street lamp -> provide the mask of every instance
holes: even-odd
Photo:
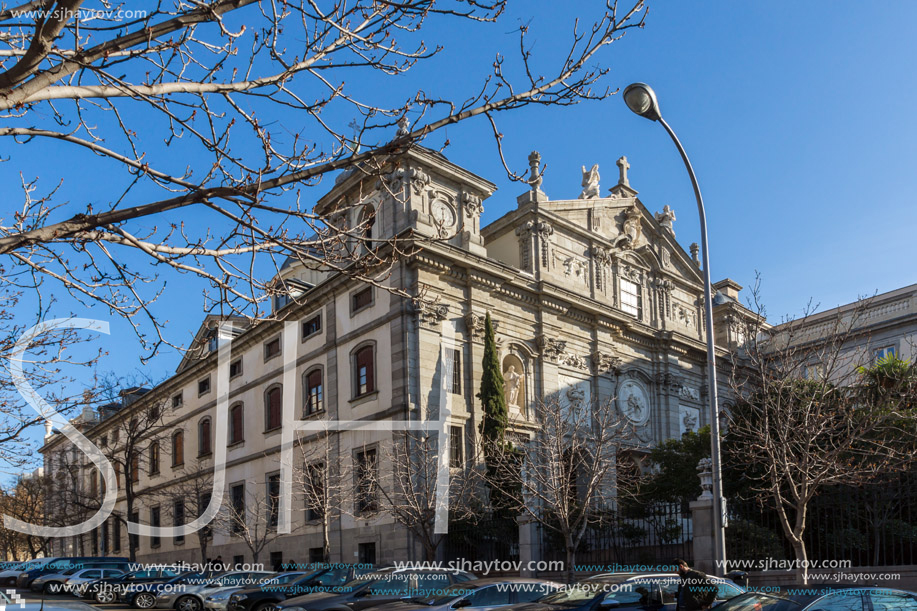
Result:
[[[710,406],[711,445],[713,480],[713,525],[715,570],[719,569],[725,572],[725,543],[721,461],[719,438],[720,425],[718,404],[712,307],[712,294],[705,210],[698,182],[688,156],[674,132],[662,117],[656,95],[652,88],[643,83],[634,83],[624,89],[623,98],[629,109],[639,116],[661,123],[675,144],[682,158],[691,180],[697,202],[700,220],[703,273],[705,295],[704,299],[707,349],[708,395]]]

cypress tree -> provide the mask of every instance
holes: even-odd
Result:
[[[502,444],[508,421],[508,412],[504,389],[504,380],[502,375],[491,317],[488,311],[485,318],[484,343],[484,355],[482,363],[482,378],[478,397],[482,404],[483,419],[480,426],[480,430],[485,450],[485,460],[489,457],[490,453]]]

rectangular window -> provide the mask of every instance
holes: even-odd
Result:
[[[356,508],[358,513],[374,512],[378,509],[377,496],[377,482],[378,468],[375,449],[367,449],[356,453],[356,474],[357,491]]]
[[[881,348],[874,350],[874,362],[878,362],[885,358],[892,357],[896,357],[896,350],[894,346],[886,346]]]
[[[130,465],[130,481],[133,483],[139,483],[139,458],[138,454],[134,453],[131,458]]]
[[[625,312],[634,316],[640,319],[641,313],[641,298],[639,285],[631,281],[622,278],[620,281],[621,295],[621,309]]]
[[[306,498],[307,520],[321,520],[325,512],[325,488],[324,463],[314,463],[306,467],[306,477],[305,486]]]
[[[237,535],[243,532],[245,528],[245,484],[237,484],[232,486],[230,490],[231,506],[232,515],[231,516],[231,533]]]
[[[320,332],[321,330],[321,315],[318,314],[302,323],[302,338],[305,339]]]
[[[184,502],[180,500],[174,502],[173,507],[173,522],[175,526],[180,526],[185,524],[185,509]],[[177,535],[174,539],[175,543],[178,544],[184,543],[185,537],[182,533],[182,535]]]
[[[271,431],[282,427],[283,423],[282,418],[282,390],[279,386],[268,391],[266,398],[265,431]]]
[[[157,475],[160,471],[160,447],[158,442],[154,442],[150,445],[149,452],[149,475]]]
[[[90,498],[94,499],[98,498],[98,473],[93,469],[90,476]]]
[[[266,488],[267,499],[269,506],[269,527],[276,528],[278,524],[280,492],[280,474],[273,474],[268,477]]]
[[[230,378],[238,376],[242,374],[242,359],[240,358],[230,363],[229,368],[229,374]]]
[[[451,394],[462,394],[462,380],[461,353],[461,349],[447,349],[445,355],[446,359],[445,364],[445,379],[449,381]]]
[[[150,519],[150,523],[151,527],[158,528],[161,526],[161,511],[159,507],[153,507],[151,510]],[[159,536],[153,535],[151,538],[151,547],[157,548],[161,545],[161,540]]]
[[[324,411],[323,393],[322,372],[320,369],[316,369],[306,375],[306,415],[310,415],[315,413]]]
[[[373,296],[372,287],[367,287],[352,294],[351,301],[351,315],[373,304]]]
[[[281,350],[281,345],[280,338],[275,338],[264,343],[264,356],[265,360],[272,358],[280,354]]]
[[[309,563],[314,564],[322,563],[326,561],[324,552],[324,548],[321,547],[309,548]]]
[[[269,567],[270,569],[278,572],[283,570],[282,566],[283,562],[282,557],[282,552],[271,552],[269,559]]]
[[[114,552],[121,552],[121,526],[120,515],[116,514],[113,514],[112,539],[112,546]]]
[[[183,403],[183,397],[182,392],[172,396],[172,407],[177,408],[181,407]]]
[[[211,389],[211,383],[209,375],[208,377],[203,379],[199,380],[198,385],[198,394],[201,395],[209,393]]]
[[[461,426],[450,426],[450,467],[455,468],[461,468],[464,463],[464,451],[463,430]]]
[[[103,435],[100,440],[100,445],[103,447],[107,447],[108,443],[108,439],[106,435]]]

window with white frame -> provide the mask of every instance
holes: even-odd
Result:
[[[639,318],[641,314],[641,299],[640,288],[638,284],[629,280],[620,278],[621,309],[625,312]]]

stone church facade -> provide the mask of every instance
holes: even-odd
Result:
[[[373,215],[372,237],[380,239],[407,234],[428,238],[420,252],[400,261],[383,281],[425,299],[414,301],[337,274],[320,273],[292,263],[282,269],[277,280],[297,289],[296,299],[275,301],[285,320],[237,327],[225,338],[231,341],[230,371],[218,371],[217,321],[208,320],[175,375],[140,397],[105,414],[85,414],[75,422],[89,439],[114,443],[109,434],[119,420],[159,402],[167,405],[167,430],[156,449],[156,466],[139,474],[136,520],[168,526],[178,509],[168,491],[185,477],[194,456],[200,469],[209,469],[225,447],[227,494],[277,490],[283,446],[291,420],[383,422],[420,419],[431,406],[449,405],[447,427],[453,455],[472,456],[481,416],[476,394],[480,385],[484,316],[489,312],[494,322],[511,415],[519,431],[534,430],[537,403],[548,396],[571,402],[614,401],[617,409],[635,425],[640,445],[651,446],[707,424],[702,286],[695,244],[690,255],[676,241],[673,211],[667,206],[654,214],[640,201],[629,180],[627,159],[618,160],[617,183],[601,195],[597,165],[584,173],[582,194],[574,199],[550,199],[542,189],[540,156],[532,153],[530,188],[511,205],[493,196],[495,186],[432,151],[416,146],[392,161],[382,178],[355,171],[343,174],[315,208],[325,214]],[[332,561],[372,561],[378,563],[420,557],[417,541],[387,515],[348,510],[335,517],[331,535]],[[322,532],[294,494],[291,534],[280,535],[266,546],[259,561],[309,561],[322,546]],[[125,554],[126,530],[113,523],[89,534],[55,540],[54,554]],[[337,432],[340,463],[356,465],[393,438],[391,430],[360,430]],[[96,474],[60,433],[48,431],[43,449],[46,473],[79,468],[85,487]],[[193,535],[184,539],[140,537],[139,561],[200,560]],[[738,285],[726,279],[716,284],[715,325],[721,353],[737,343],[728,321],[737,308]],[[236,536],[217,533],[209,556],[251,562],[250,553]],[[503,216],[482,228],[480,215],[489,204],[509,209]],[[217,390],[225,383],[230,414],[218,414]],[[228,420],[228,439],[216,439],[222,417]]]

